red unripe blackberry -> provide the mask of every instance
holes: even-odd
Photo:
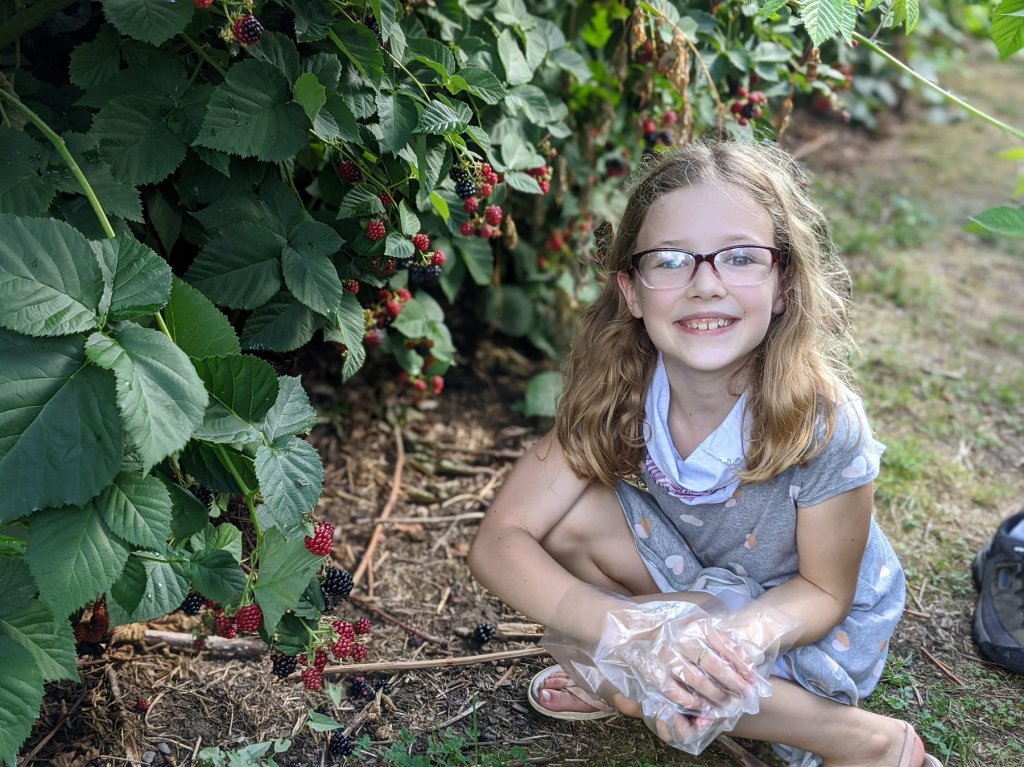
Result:
[[[386,192],[381,192],[378,196],[381,202],[385,207],[389,207],[394,205],[394,201],[390,195]]]
[[[378,241],[382,239],[386,236],[386,228],[384,222],[380,220],[373,220],[367,225],[366,233],[368,238],[373,241]]]
[[[145,713],[149,710],[151,705],[149,700],[145,698],[138,698],[135,703],[135,710],[141,713]]]
[[[354,279],[346,280],[343,286],[346,291],[354,295],[358,294],[360,287],[359,281]]]
[[[314,667],[308,667],[301,672],[301,679],[305,688],[312,691],[316,691],[322,689],[323,681],[322,672],[318,669]]]
[[[264,615],[262,610],[258,604],[253,603],[240,608],[235,615],[235,619],[239,630],[246,633],[257,633],[263,624]]]
[[[401,312],[402,308],[401,304],[395,301],[390,301],[386,303],[385,308],[389,316],[393,319],[398,317]]]
[[[480,197],[485,198],[489,197],[493,191],[493,185],[488,182],[484,182],[479,185],[478,190]]]
[[[485,212],[485,221],[493,226],[498,226],[501,224],[503,217],[503,212],[501,207],[497,205],[490,205]]]
[[[479,230],[479,235],[481,238],[488,239],[498,236],[500,232],[494,226],[484,223]]]
[[[276,653],[271,655],[272,669],[272,674],[279,678],[285,678],[295,671],[297,667],[297,657]]]
[[[735,95],[739,98],[746,98],[748,95],[748,91],[747,87],[741,85],[736,88]]]
[[[379,348],[384,342],[385,332],[377,328],[373,328],[366,332],[364,340],[366,347],[372,349]]]
[[[427,382],[421,378],[417,378],[411,382],[411,387],[414,391],[418,393],[422,393],[426,392],[427,388]]]
[[[203,609],[205,602],[205,598],[200,594],[196,592],[190,592],[181,605],[181,610],[187,615],[194,616],[199,614]]]
[[[213,0],[194,0],[195,7],[201,9],[205,9],[211,7],[213,3]]]
[[[233,617],[229,617],[223,614],[215,615],[215,632],[218,636],[231,639],[236,637],[238,632],[238,627],[237,623]]]
[[[480,623],[474,630],[472,636],[473,640],[482,645],[487,643],[494,637],[496,630],[493,624],[487,623]]]
[[[539,184],[542,194],[547,194],[550,190],[550,182],[547,180],[540,180]]]
[[[654,120],[650,119],[647,119],[642,122],[643,133],[651,133],[657,131],[657,126]]]
[[[408,289],[404,288],[399,288],[395,291],[395,295],[404,302],[410,300],[412,297],[412,293]]]
[[[329,658],[327,652],[321,649],[315,652],[314,656],[313,667],[321,672],[325,669],[329,662]]]
[[[342,620],[332,622],[332,629],[337,633],[340,639],[354,639],[355,635],[355,631],[354,627],[350,622]]]
[[[365,677],[357,676],[352,679],[350,683],[350,697],[355,698],[370,697],[373,693],[372,687]]]
[[[439,375],[434,375],[431,380],[432,387],[432,391],[435,396],[439,396],[442,392],[444,388],[444,379]]]
[[[434,266],[443,266],[446,262],[446,257],[443,251],[439,250],[436,250],[432,253],[430,263]]]
[[[336,660],[342,660],[350,655],[354,645],[352,638],[348,637],[341,637],[333,644],[331,650]]]
[[[424,233],[418,233],[412,237],[412,242],[417,251],[426,252],[430,246],[430,240],[428,235]]]
[[[466,221],[461,224],[460,228],[460,232],[463,236],[468,237],[474,236],[476,233],[476,228],[475,224],[471,221]]]
[[[478,171],[479,175],[483,178],[488,179],[494,174],[493,167],[488,163],[481,163],[478,167]]]
[[[264,29],[261,23],[251,14],[247,14],[235,20],[232,27],[232,32],[236,40],[245,45],[258,44],[264,33]]]
[[[464,200],[464,211],[471,214],[476,212],[478,209],[481,201],[475,196],[470,196]]]
[[[360,169],[354,161],[346,160],[339,164],[337,169],[339,176],[343,181],[350,182],[356,182],[362,179],[362,174]]]
[[[359,643],[353,643],[351,650],[351,655],[354,661],[358,662],[366,659],[368,652],[366,645]]]
[[[330,734],[329,745],[329,750],[332,755],[338,757],[344,757],[352,754],[355,749],[355,743],[349,736],[344,734],[341,730],[336,730]]]
[[[365,635],[370,633],[372,629],[371,621],[365,617],[360,617],[354,624],[354,630],[356,635]]]
[[[464,200],[476,194],[477,192],[476,186],[472,180],[467,177],[456,182],[455,189],[457,196]]]
[[[348,598],[351,593],[353,586],[353,578],[350,572],[329,566],[326,571],[325,577],[321,585],[323,591],[325,595],[331,597],[331,601],[335,600],[340,601]]]
[[[678,114],[673,110],[669,110],[664,114],[663,119],[664,124],[669,125],[676,123],[678,119]]]
[[[317,556],[325,556],[330,553],[333,548],[333,543],[334,525],[326,521],[321,521],[315,526],[313,538],[306,536],[304,542],[307,549],[313,554]]]

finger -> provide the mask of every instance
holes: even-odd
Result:
[[[672,672],[675,681],[697,695],[708,703],[720,706],[725,706],[737,696],[723,684],[719,683],[707,670],[693,662],[683,662],[673,665]],[[714,654],[706,652],[697,659],[704,663],[709,663],[708,656]],[[734,672],[729,671],[731,675],[735,676]]]
[[[750,681],[745,674],[734,666],[731,658],[721,654],[713,648],[701,652],[695,662],[695,666],[716,686],[720,686],[727,694],[743,697],[750,687]],[[699,688],[703,694],[707,694],[703,688]]]
[[[640,718],[643,714],[642,707],[639,703],[628,698],[620,693],[616,693],[611,696],[610,704],[618,710],[623,715],[635,718]]]

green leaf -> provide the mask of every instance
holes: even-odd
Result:
[[[893,18],[893,22],[897,24],[904,23],[905,31],[908,36],[916,27],[919,20],[920,14],[919,4],[918,0],[893,0],[892,8]]]
[[[359,127],[355,116],[343,97],[336,95],[329,95],[325,106],[321,111],[314,125],[314,130],[318,131],[318,136],[321,129],[317,124],[327,116],[331,118],[331,123],[339,138],[343,141],[360,141]]]
[[[505,174],[505,180],[508,186],[514,190],[530,194],[540,194],[542,190],[536,179],[521,171],[512,171]]]
[[[293,295],[312,310],[322,314],[328,314],[338,310],[343,289],[332,258],[340,249],[343,243],[341,237],[328,225],[315,221],[307,221],[296,226],[289,234],[287,243],[282,251],[281,264],[285,283]]]
[[[455,242],[456,249],[463,261],[471,277],[476,285],[483,286],[490,284],[494,268],[494,254],[487,241],[477,238],[461,238]]]
[[[405,260],[411,258],[415,253],[415,248],[410,240],[401,234],[394,232],[389,232],[385,242],[385,255],[401,260]]]
[[[488,70],[476,67],[466,67],[457,74],[451,77],[447,85],[449,93],[456,94],[464,90],[482,99],[485,103],[493,105],[501,102],[505,95],[505,90],[498,78]]]
[[[551,121],[551,111],[546,94],[538,86],[528,85],[522,85],[507,91],[506,102],[512,110],[522,110],[530,121],[536,125],[543,126]]]
[[[295,15],[295,27],[296,39],[300,42],[316,42],[327,37],[334,19],[330,9],[321,0],[313,0],[309,2],[295,3],[292,8]]]
[[[406,61],[419,61],[433,70],[439,75],[441,82],[446,82],[449,76],[455,72],[456,68],[455,58],[450,49],[441,42],[427,38],[407,38]]]
[[[300,58],[295,44],[288,36],[267,30],[261,39],[259,45],[249,47],[247,50],[254,59],[268,63],[284,75],[289,83],[295,83],[300,73]]]
[[[419,117],[415,102],[409,97],[400,93],[395,93],[381,99],[378,109],[383,144],[386,149],[394,154],[406,146],[416,129]]]
[[[42,159],[44,153],[41,147],[28,135],[5,126],[0,126],[0,168],[4,169],[0,177],[0,212],[15,215],[35,216],[44,213],[48,209],[56,191],[56,185],[51,176],[46,173],[46,166]]]
[[[163,616],[177,609],[188,594],[189,582],[183,566],[177,562],[166,561],[160,552],[135,551],[119,579],[110,589],[111,599],[107,602],[112,625],[143,622]]]
[[[272,634],[286,609],[297,603],[312,576],[321,566],[323,559],[310,554],[300,536],[288,541],[279,530],[272,528],[266,532],[260,566],[260,577],[254,587],[256,598],[264,613],[264,626],[266,631]]]
[[[120,577],[128,558],[128,552],[123,543],[104,526],[98,508],[90,502],[84,507],[69,506],[42,511],[34,516],[28,537],[27,557],[30,569],[39,587],[41,597],[52,610],[55,618],[62,619],[108,589]]]
[[[275,402],[279,392],[277,378],[273,368],[268,362],[252,356],[239,354],[225,357],[209,357],[195,361],[195,367],[211,396],[211,407],[217,406],[244,422],[253,423],[261,421]]]
[[[38,601],[34,601],[20,609],[0,617],[0,640],[12,639],[30,652],[45,681],[64,679],[78,681],[77,658],[71,627],[69,621],[55,621],[53,615],[45,605]]]
[[[108,81],[120,73],[121,67],[120,37],[112,26],[104,24],[91,42],[82,43],[76,46],[70,57],[69,74],[69,81],[83,90],[88,91]]]
[[[856,19],[856,6],[848,0],[802,0],[799,9],[799,14],[816,48],[837,34],[847,41],[851,39]]]
[[[139,194],[135,187],[114,176],[110,165],[105,161],[95,137],[69,133],[64,136],[70,151],[80,167],[107,215],[120,216],[130,221],[143,222],[143,215]],[[79,183],[73,178],[58,180],[57,185],[60,190],[77,196],[84,202],[84,193]]]
[[[171,270],[169,265],[153,251],[122,231],[114,240],[93,241],[93,249],[106,274],[110,274],[112,291],[107,320],[122,320],[153,314],[167,303],[170,295],[171,281]]]
[[[579,84],[587,84],[592,80],[593,76],[585,59],[575,50],[569,47],[564,47],[551,51],[547,59],[564,71],[574,76]],[[785,4],[785,0],[781,1]]]
[[[306,145],[308,130],[308,120],[301,107],[292,101],[288,80],[272,66],[259,61],[247,60],[234,65],[227,73],[224,85],[218,86],[209,104],[196,144],[244,157],[257,157],[263,161],[278,162],[289,159]]]
[[[240,494],[243,490],[236,481],[233,473],[226,468],[225,463],[229,464],[245,483],[247,488],[254,488],[257,483],[251,460],[237,451],[225,445],[211,445],[198,440],[193,440],[186,447],[181,456],[181,463],[188,473],[203,486],[215,490]]]
[[[298,377],[281,376],[279,380],[279,392],[276,400],[267,413],[260,428],[267,440],[272,443],[285,436],[303,434],[310,431],[316,422],[316,412],[312,407]]]
[[[235,563],[240,563],[242,558],[243,536],[241,530],[229,522],[222,522],[215,526],[211,524],[206,525],[202,531],[192,536],[189,542],[192,549],[197,552],[205,550],[223,550],[233,557]]]
[[[17,556],[0,555],[0,615],[11,614],[28,604],[35,598],[37,589],[24,559],[23,551]],[[23,548],[24,542],[18,541]]]
[[[133,185],[155,183],[164,179],[182,163],[186,153],[186,145],[168,125],[168,116],[171,106],[170,101],[162,97],[127,96],[111,99],[95,117],[90,134],[97,138],[111,161],[111,166],[115,175]]]
[[[314,711],[309,712],[307,719],[307,725],[312,732],[325,732],[342,729],[342,725],[332,718]]]
[[[158,188],[148,190],[146,197],[146,207],[149,222],[153,225],[165,254],[169,254],[180,236],[182,220],[182,213],[170,204]]]
[[[409,206],[407,202],[403,198],[398,205],[400,225],[401,230],[404,235],[411,237],[420,232],[421,224],[419,218]]]
[[[533,73],[526,59],[512,30],[504,29],[498,37],[497,45],[499,56],[505,71],[505,80],[512,85],[525,84],[533,79]]]
[[[127,322],[119,328],[114,339],[96,332],[86,341],[86,351],[90,359],[102,367],[113,371],[117,380],[117,401],[128,436],[137,449],[146,471],[169,455],[181,449],[201,422],[208,398],[204,387],[187,356],[162,333]]]
[[[167,479],[161,478],[172,504],[171,535],[175,542],[181,542],[205,527],[209,518],[209,509],[185,489]]]
[[[103,282],[99,265],[86,238],[68,225],[55,219],[19,218],[0,214],[0,326],[31,336],[57,336],[88,331],[97,326],[98,310],[103,293]]]
[[[991,38],[996,45],[1001,59],[1006,59],[1024,47],[1024,0],[1003,0],[991,13]]]
[[[561,374],[555,371],[548,371],[532,376],[526,387],[524,414],[529,417],[537,416],[544,417],[554,417],[558,398],[562,391],[563,384]]]
[[[375,190],[367,184],[355,184],[345,196],[339,206],[337,219],[377,215],[384,212],[384,208]]]
[[[287,240],[263,226],[251,224],[234,224],[225,227],[204,247],[186,272],[185,279],[218,304],[241,309],[253,309],[262,305],[281,289],[280,255]]]
[[[444,323],[444,312],[435,299],[426,293],[419,293],[413,298],[406,302],[400,315],[393,323],[393,327],[408,338],[431,337],[435,335],[437,327]]]
[[[268,518],[273,520],[273,526],[283,530],[288,537],[301,526],[305,517],[319,500],[323,485],[323,466],[320,456],[315,447],[299,437],[284,437],[269,445],[262,445],[257,449],[255,466],[264,500],[265,511]]]
[[[192,18],[195,8],[193,3],[185,2],[175,2],[169,3],[164,0],[101,0],[106,18],[124,35],[155,45],[159,45],[185,30]]]
[[[104,490],[94,502],[108,528],[126,542],[140,547],[158,550],[165,548],[170,531],[172,510],[171,499],[165,486],[157,477],[124,472],[118,475],[113,483]]]
[[[7,765],[15,765],[18,753],[28,736],[39,713],[44,692],[42,675],[31,653],[12,639],[0,638],[0,761]]]
[[[363,309],[358,300],[350,293],[346,292],[343,297],[341,309],[337,316],[335,325],[323,328],[324,341],[343,344],[347,350],[342,373],[343,381],[347,380],[359,370],[364,362],[366,351],[362,341],[365,330],[365,321]]]
[[[496,322],[502,331],[510,336],[517,337],[525,335],[532,329],[536,320],[536,310],[532,301],[522,287],[514,285],[505,285],[500,287],[491,289],[487,293],[485,312],[485,316],[488,322]]]
[[[164,310],[164,318],[172,340],[188,355],[195,358],[239,354],[241,350],[236,334],[226,316],[200,292],[175,276],[172,281],[170,298]]]
[[[420,116],[417,131],[424,133],[439,135],[456,135],[461,133],[466,129],[471,115],[467,116],[458,112],[453,107],[434,99],[426,106]]]
[[[14,519],[43,507],[82,503],[93,497],[114,478],[123,457],[123,437],[121,423],[114,400],[114,378],[108,373],[86,363],[81,338],[33,339],[0,330],[0,449],[0,487],[4,488],[4,500],[0,507],[0,521]]]
[[[239,563],[227,549],[213,550],[207,549],[194,554],[189,564],[189,576],[196,589],[205,596],[224,605],[239,601],[244,591],[246,582],[246,576]]]
[[[297,349],[309,342],[315,331],[315,316],[307,307],[293,300],[289,294],[282,292],[253,312],[246,321],[242,334],[242,344],[246,349],[285,352]]]
[[[384,61],[382,51],[375,35],[369,28],[362,24],[350,21],[343,21],[334,25],[332,29],[336,36],[336,44],[364,78],[376,88],[381,86],[384,74],[383,65]]]
[[[975,222],[991,232],[1001,235],[1013,237],[1024,237],[1024,209],[1005,206],[1000,206],[989,209],[970,218]]]
[[[314,74],[307,72],[299,76],[294,86],[293,95],[294,101],[302,107],[310,121],[312,122],[325,104],[327,99],[325,86],[320,83]]]

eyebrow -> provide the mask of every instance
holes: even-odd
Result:
[[[723,247],[727,247],[731,245],[742,244],[759,245],[768,243],[762,243],[759,238],[751,235],[743,234],[731,235],[723,239]],[[682,240],[664,240],[654,244],[649,250],[654,250],[662,248],[671,248],[685,250],[688,252],[695,252]]]

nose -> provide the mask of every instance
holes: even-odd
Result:
[[[689,294],[698,297],[716,297],[724,294],[724,288],[723,284],[716,274],[710,261],[698,263],[694,276],[687,288]]]

